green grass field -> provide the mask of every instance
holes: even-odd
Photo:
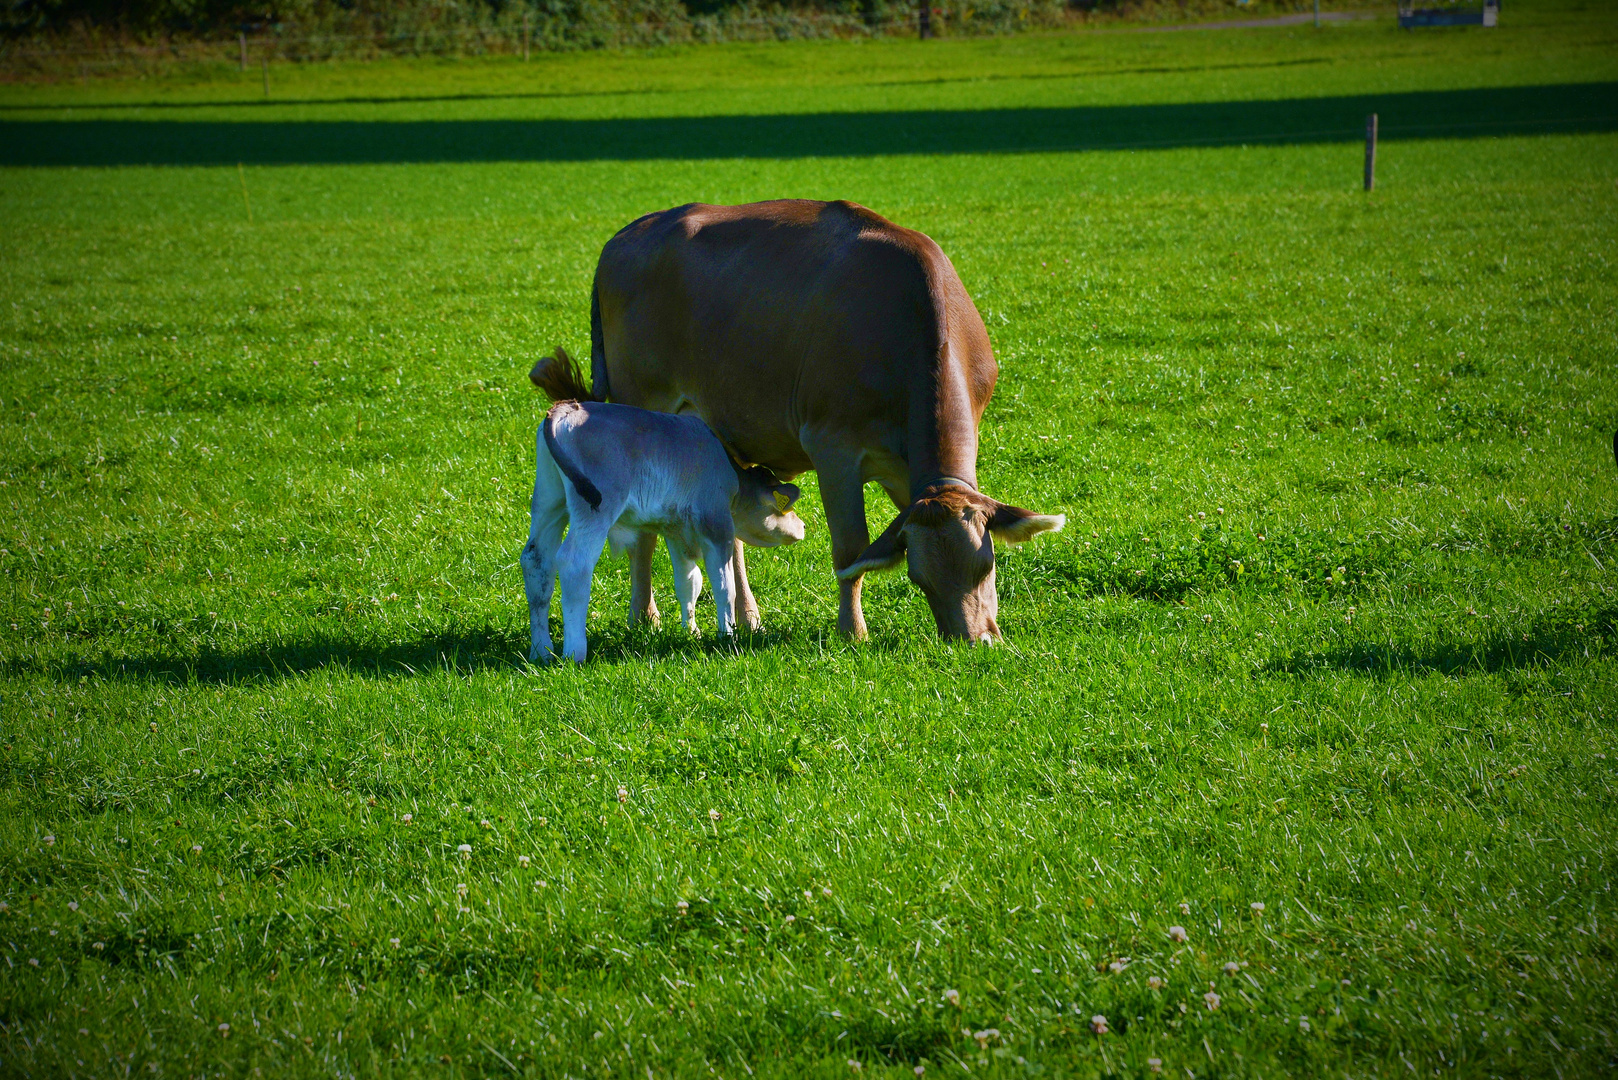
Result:
[[[633,54],[275,69],[269,104],[254,72],[0,89],[0,1075],[653,1076],[1047,1075],[1188,1076],[1591,1076],[1618,1065],[1618,899],[1612,894],[1618,781],[1618,364],[1618,14],[1606,6],[1523,2],[1493,31],[1399,33],[1389,19],[1314,29],[729,46]],[[602,561],[586,667],[530,668],[518,556],[541,406],[523,376],[556,343],[587,353],[589,276],[603,241],[636,214],[684,202],[849,197],[939,240],[983,311],[1003,370],[983,427],[980,479],[996,497],[1069,518],[1066,532],[1000,556],[1002,648],[946,646],[903,573],[867,580],[868,644],[840,642],[827,538],[812,476],[801,504],[810,538],[750,562],[767,628],[735,643],[625,627],[626,567]],[[1384,127],[1376,192],[1359,191],[1365,112]],[[892,514],[871,491],[873,532]]]

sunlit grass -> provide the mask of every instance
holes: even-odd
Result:
[[[700,1075],[962,1074],[1145,1075],[1153,1057],[1174,1075],[1595,1075],[1614,1059],[1613,797],[1618,476],[1612,457],[1618,135],[1586,134],[1388,143],[1377,193],[1358,192],[1359,147],[1343,144],[1072,154],[247,168],[251,226],[236,168],[0,170],[0,1070],[7,1073]],[[1069,517],[1066,531],[1000,557],[1002,649],[943,646],[902,573],[867,581],[868,645],[839,642],[824,520],[809,477],[806,542],[752,559],[766,632],[731,644],[625,627],[626,570],[602,561],[585,668],[530,669],[518,569],[539,404],[522,377],[537,352],[586,346],[588,278],[603,240],[637,213],[690,200],[785,196],[852,197],[939,239],[984,313],[1003,371],[983,427],[982,484],[998,498]],[[1377,64],[1349,55],[1341,80],[1446,86],[1444,41],[1386,33]],[[1545,83],[1607,27],[1536,30]],[[810,73],[845,54],[797,44],[774,54]],[[1162,37],[1151,47],[1205,63],[1211,39]],[[870,88],[837,91],[873,111],[891,104]],[[952,44],[1003,59],[1013,43]],[[772,88],[782,112],[813,95]]]

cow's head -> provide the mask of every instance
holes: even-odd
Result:
[[[976,641],[999,639],[993,541],[1020,544],[1043,532],[1060,530],[1066,522],[1063,515],[1042,515],[1002,503],[974,491],[954,486],[930,489],[901,513],[856,562],[838,572],[839,579],[852,579],[864,573],[896,566],[902,558],[907,562],[909,578],[924,592],[941,636]]]
[[[778,481],[770,470],[760,465],[746,468],[737,467],[738,488],[730,503],[736,536],[752,546],[767,547],[787,545],[801,540],[805,534],[804,522],[791,508],[800,495],[800,489],[795,485]]]

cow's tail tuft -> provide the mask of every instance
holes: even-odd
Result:
[[[590,387],[585,384],[582,371],[578,363],[559,345],[552,356],[541,359],[533,368],[529,375],[530,381],[555,402],[600,400],[593,396]]]

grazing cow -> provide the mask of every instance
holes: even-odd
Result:
[[[593,571],[608,540],[616,552],[660,533],[668,544],[684,624],[696,632],[695,603],[703,582],[699,562],[707,568],[717,609],[719,634],[732,634],[736,622],[731,549],[737,537],[757,546],[791,544],[804,536],[803,522],[790,508],[800,493],[794,485],[779,483],[766,469],[738,467],[700,418],[651,412],[620,405],[565,400],[550,408],[536,440],[536,479],[531,505],[531,531],[520,557],[531,620],[531,661],[549,657],[552,647],[548,619],[551,598],[559,571],[564,625],[563,656],[581,664],[587,656],[586,624]]]
[[[647,215],[625,227],[607,243],[598,262],[592,296],[592,377],[594,397],[666,412],[698,414],[733,452],[787,479],[812,469],[818,474],[840,587],[839,630],[856,640],[867,634],[859,600],[863,573],[907,562],[909,577],[923,590],[941,636],[979,640],[999,638],[993,539],[1017,543],[1062,526],[1065,520],[1000,503],[976,488],[977,428],[997,378],[997,366],[981,319],[949,260],[932,240],[852,203],[787,200],[739,206],[689,205]],[[656,618],[650,588],[651,539],[639,543],[632,557],[633,611]],[[863,486],[875,480],[900,512],[873,544],[866,525]],[[752,626],[758,621],[739,544],[732,557],[742,617]]]

